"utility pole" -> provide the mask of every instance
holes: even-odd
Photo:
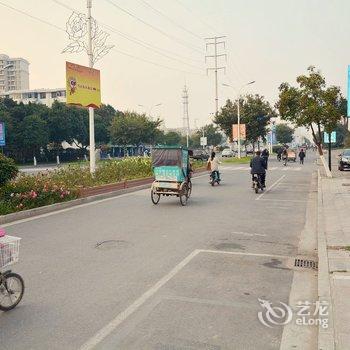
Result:
[[[182,94],[183,102],[183,129],[186,135],[186,141],[187,147],[189,147],[189,143],[190,125],[189,121],[188,104],[188,92],[187,87],[185,84],[183,91],[183,96]]]
[[[226,37],[224,36],[217,37],[217,36],[211,38],[206,38],[206,51],[208,51],[208,47],[213,46],[214,46],[214,54],[212,55],[207,55],[205,56],[205,60],[207,63],[207,58],[214,58],[214,67],[207,68],[207,76],[209,71],[214,71],[215,75],[215,104],[216,116],[218,113],[219,108],[218,87],[218,71],[223,69],[226,75],[226,67],[224,66],[218,66],[218,58],[221,57],[225,57],[225,61],[227,59],[227,55],[225,54],[218,54],[218,47],[222,44],[225,50],[225,41],[219,39],[223,39]]]
[[[90,155],[90,173],[94,175],[96,167],[95,152],[95,143],[94,120],[94,108],[89,106],[89,131],[90,147],[89,151]],[[88,30],[88,47],[89,67],[93,69],[94,61],[93,57],[92,38],[92,19],[91,14],[92,4],[92,0],[87,0],[87,4],[88,14],[87,18]]]

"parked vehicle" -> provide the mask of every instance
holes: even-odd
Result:
[[[3,273],[1,270],[17,262],[19,258],[19,250],[20,238],[6,235],[1,237],[0,238],[0,311],[8,311],[14,308],[18,305],[22,298],[24,293],[24,282],[21,276],[15,273],[10,270],[5,270]]]
[[[189,158],[189,152],[187,148],[174,146],[160,146],[152,149],[152,164],[155,180],[152,184],[151,191],[151,199],[154,205],[159,203],[161,196],[177,196],[180,200],[181,205],[185,206],[192,192],[191,173]]]
[[[202,149],[197,149],[199,150],[194,150],[192,151],[192,155],[190,155],[190,158],[195,160],[199,160],[206,161],[209,159],[209,155],[206,151]]]
[[[234,153],[231,149],[227,148],[225,148],[222,152],[221,156],[224,157],[234,157]]]
[[[346,149],[340,154],[339,155],[339,163],[338,168],[340,171],[344,171],[345,169],[349,169],[350,167],[350,149]]]

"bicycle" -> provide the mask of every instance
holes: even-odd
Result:
[[[21,238],[5,235],[7,236],[0,237],[0,311],[7,311],[11,310],[17,306],[21,300],[23,296],[24,292],[24,282],[22,277],[18,274],[8,270],[1,272],[2,269],[18,262],[19,256],[19,247]]]

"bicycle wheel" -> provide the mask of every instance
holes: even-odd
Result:
[[[0,286],[0,310],[4,311],[8,311],[16,307],[21,300],[23,296],[24,292],[24,282],[21,276],[15,273],[10,272],[2,277],[2,283]]]
[[[151,189],[151,199],[153,204],[157,205],[159,203],[160,199],[160,194],[155,193],[153,189]]]
[[[187,184],[185,183],[182,188],[181,193],[180,191],[179,196],[180,202],[182,206],[186,206],[187,205],[188,195],[187,197],[188,189]]]

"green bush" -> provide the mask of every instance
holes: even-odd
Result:
[[[13,160],[4,156],[3,154],[0,154],[0,186],[4,185],[6,183],[17,176],[18,172],[18,169]]]

